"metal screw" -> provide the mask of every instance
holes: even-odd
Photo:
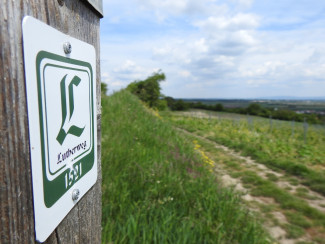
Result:
[[[64,52],[67,54],[70,54],[72,50],[72,47],[70,43],[69,42],[65,42],[63,45]]]
[[[72,200],[75,201],[79,199],[80,192],[79,189],[74,189],[72,193]]]

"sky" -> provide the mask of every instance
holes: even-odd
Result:
[[[161,83],[162,94],[176,98],[254,98],[284,96],[301,97],[325,97],[325,1],[319,0],[157,0],[103,0],[104,17],[101,21],[101,49],[100,53],[102,82],[108,83],[108,94],[119,90],[136,80],[143,80],[160,69],[166,76],[166,81]]]

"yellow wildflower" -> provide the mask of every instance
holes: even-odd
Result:
[[[196,140],[193,141],[194,145],[194,150],[198,152],[200,154],[203,161],[209,169],[210,172],[213,172],[214,164],[215,164],[214,161],[209,158],[205,153],[205,152],[200,149],[201,147],[198,143],[198,141]]]

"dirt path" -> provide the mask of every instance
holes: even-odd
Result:
[[[232,187],[241,194],[243,199],[247,202],[249,207],[254,211],[261,215],[266,220],[264,224],[271,236],[281,244],[308,243],[317,243],[312,241],[312,236],[307,233],[299,238],[287,238],[288,234],[284,227],[289,224],[289,223],[279,204],[272,198],[250,195],[251,189],[247,187],[246,188],[239,178],[235,178],[231,176],[234,172],[221,163],[216,163],[215,167],[215,171],[225,186]],[[221,145],[204,137],[195,134],[179,128],[180,131],[213,145],[217,150],[234,159],[240,163],[241,167],[254,171],[258,176],[268,181],[270,177],[276,178],[276,180],[271,182],[276,184],[280,189],[284,190],[293,195],[302,199],[312,207],[325,213],[325,197],[313,191],[299,183],[300,180],[291,176],[289,177],[283,172],[275,171],[253,160],[249,157],[243,156],[239,153],[223,145]],[[274,206],[273,210],[265,214],[261,209],[270,205]],[[273,221],[268,221],[271,213]]]
[[[239,159],[249,167],[254,168],[259,176],[265,179],[268,179],[267,175],[274,175],[281,180],[275,182],[277,186],[288,191],[293,194],[297,193],[297,189],[305,189],[303,191],[308,198],[303,199],[311,206],[321,211],[325,212],[325,197],[317,192],[311,190],[305,186],[299,183],[294,184],[286,180],[287,176],[284,174],[270,169],[264,165],[260,164],[248,157],[243,156],[231,149],[225,146],[216,143],[205,138],[201,137],[201,139],[208,140],[209,142],[214,144],[216,148],[221,149],[228,154],[235,158]],[[298,183],[301,179],[295,178]]]

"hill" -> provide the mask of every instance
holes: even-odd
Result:
[[[134,96],[125,90],[102,99],[102,187],[103,191],[102,206],[102,237],[103,243],[270,243],[268,236],[254,216],[243,205],[240,198],[230,189],[222,188],[213,171],[213,161],[202,152],[199,145],[184,137],[168,123],[163,121],[157,112],[148,109]]]

